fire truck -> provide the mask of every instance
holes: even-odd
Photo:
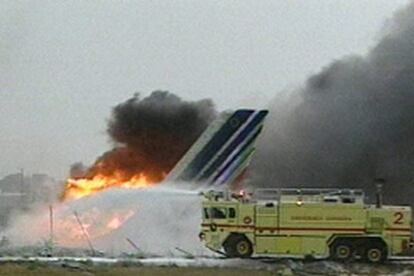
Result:
[[[241,193],[236,195],[225,191],[211,191],[203,194],[205,198],[202,204],[202,230],[199,236],[206,247],[216,252],[224,254],[229,257],[246,258],[253,256],[269,255],[290,256],[304,258],[330,258],[337,261],[351,261],[357,259],[373,263],[380,263],[386,261],[388,257],[402,254],[412,248],[412,212],[409,206],[386,206],[382,204],[382,197],[377,195],[377,203],[372,205],[366,204],[364,191],[356,189],[261,189],[252,194]]]

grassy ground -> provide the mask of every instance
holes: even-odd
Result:
[[[128,275],[151,276],[155,275],[164,276],[215,276],[252,276],[250,275],[265,276],[276,275],[275,272],[250,270],[223,269],[207,268],[194,268],[154,267],[91,267],[73,268],[53,267],[35,264],[24,264],[20,265],[14,264],[7,264],[3,265],[0,265],[0,276],[43,276],[88,275],[109,276]]]

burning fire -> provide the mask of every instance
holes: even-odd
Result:
[[[62,197],[64,200],[69,199],[78,199],[101,191],[112,187],[127,188],[131,189],[136,188],[144,188],[152,186],[154,182],[149,181],[148,177],[142,173],[135,175],[128,179],[125,179],[125,176],[119,173],[114,174],[109,176],[101,174],[97,174],[91,178],[78,178],[80,179],[69,178],[66,183],[65,190]]]
[[[57,234],[55,238],[58,243],[69,246],[77,246],[84,243],[86,238],[85,235],[92,240],[102,237],[122,227],[129,219],[135,215],[135,211],[131,210],[119,210],[106,213],[94,208],[79,215],[79,222],[74,215],[69,213],[57,219],[56,229],[55,230]]]

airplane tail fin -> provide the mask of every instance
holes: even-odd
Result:
[[[227,112],[223,113],[214,121],[209,126],[167,176],[166,181],[202,182],[208,185],[216,185],[229,184],[240,180],[245,173],[255,151],[255,143],[263,128],[263,124],[265,119],[268,114],[268,110],[260,110],[240,109],[233,112]]]

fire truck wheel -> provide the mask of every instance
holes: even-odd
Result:
[[[241,235],[236,235],[238,236],[231,236],[227,241],[224,246],[227,255],[230,257],[248,258],[251,257],[251,256],[253,252],[253,248],[251,243],[246,237]]]
[[[387,256],[387,251],[382,244],[377,243],[367,247],[364,251],[363,258],[366,261],[372,263],[382,263],[386,260]]]
[[[331,252],[330,254],[332,259],[336,261],[339,261],[344,262],[352,259],[354,254],[354,249],[351,243],[346,241],[338,241],[333,244],[331,248]]]

